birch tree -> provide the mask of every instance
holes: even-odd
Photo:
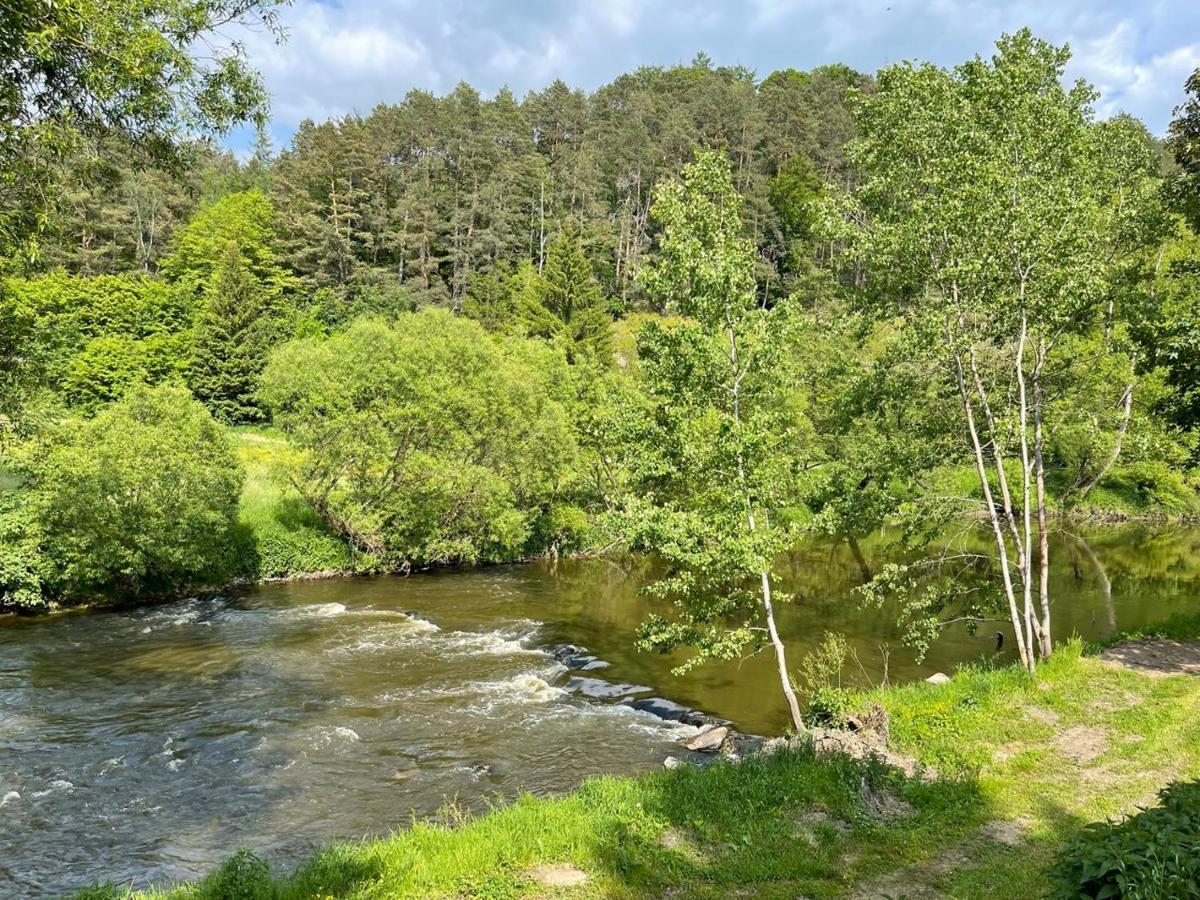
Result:
[[[796,537],[794,484],[800,460],[794,452],[795,416],[781,391],[785,379],[779,377],[782,306],[767,310],[756,302],[753,245],[742,236],[739,202],[728,164],[716,153],[699,153],[677,181],[667,182],[658,189],[651,213],[662,229],[657,257],[638,274],[643,288],[657,303],[687,318],[671,326],[650,322],[639,334],[639,349],[653,416],[638,450],[639,499],[630,504],[632,543],[665,559],[669,568],[652,593],[675,604],[675,616],[654,615],[638,632],[641,647],[665,651],[691,647],[693,654],[680,668],[685,670],[709,658],[732,659],[770,647],[795,730],[804,729],[774,608],[787,599],[773,588],[772,562]]]
[[[869,292],[889,315],[896,313],[925,334],[937,376],[946,379],[960,406],[963,440],[974,468],[995,553],[1003,599],[1023,665],[1031,670],[1052,651],[1052,610],[1049,593],[1049,524],[1046,493],[1047,377],[1063,337],[1095,327],[1111,307],[1115,266],[1126,253],[1139,247],[1138,209],[1150,199],[1150,157],[1134,153],[1129,134],[1093,119],[1094,90],[1083,82],[1065,86],[1062,75],[1070,50],[1048,44],[1024,30],[1001,38],[990,61],[978,57],[951,70],[905,63],[881,71],[877,94],[857,98],[859,136],[850,151],[864,178],[842,213],[859,252],[876,272]]]

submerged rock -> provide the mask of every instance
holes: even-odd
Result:
[[[579,645],[565,644],[549,648],[547,652],[558,662],[571,670],[579,670],[588,671],[608,667],[609,663],[590,654],[587,648]]]
[[[683,742],[683,746],[688,750],[694,752],[715,753],[720,751],[730,734],[729,728],[725,726],[713,726],[705,729]]]
[[[703,713],[662,698],[648,698],[636,700],[625,700],[621,702],[638,710],[646,712],[668,721],[673,721],[698,727],[710,723],[709,718]],[[726,724],[722,722],[715,724]]]
[[[626,683],[613,683],[599,679],[580,676],[572,676],[563,687],[566,691],[579,694],[595,699],[613,699],[651,691],[651,687]]]

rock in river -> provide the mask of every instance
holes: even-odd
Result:
[[[951,680],[950,677],[940,672],[937,672],[924,680],[928,683],[938,685],[947,683]]]
[[[724,726],[713,726],[702,731],[683,742],[683,746],[688,750],[696,752],[714,753],[719,752],[729,735],[729,729]]]

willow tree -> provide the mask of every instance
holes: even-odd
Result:
[[[636,469],[640,491],[630,507],[633,544],[666,559],[667,574],[651,588],[658,597],[675,602],[675,616],[653,615],[638,632],[641,647],[666,652],[689,647],[693,652],[680,671],[710,659],[736,659],[747,653],[772,647],[793,727],[804,728],[776,621],[775,605],[785,599],[772,588],[772,561],[795,540],[797,527],[792,513],[797,462],[793,449],[796,422],[781,390],[786,381],[779,374],[783,308],[767,309],[756,301],[753,245],[742,236],[739,201],[726,161],[715,153],[700,153],[683,170],[682,179],[666,183],[658,189],[651,213],[662,228],[657,256],[639,275],[643,287],[656,302],[685,318],[669,324],[650,321],[639,334],[639,355],[652,410],[646,439],[638,443]]]
[[[951,70],[905,63],[881,71],[878,93],[857,98],[858,137],[850,152],[863,177],[844,213],[859,253],[877,273],[869,290],[889,316],[899,313],[917,331],[960,406],[962,434],[975,470],[995,550],[1003,596],[1023,664],[1031,669],[1052,650],[1046,486],[1047,388],[1055,350],[1067,336],[1104,328],[1112,313],[1122,260],[1142,246],[1144,212],[1152,195],[1152,157],[1144,140],[1124,122],[1096,123],[1093,118],[1094,90],[1083,82],[1066,87],[1062,76],[1070,51],[1042,42],[1026,30],[1001,39],[991,60],[976,58]],[[1112,400],[1117,404],[1126,386],[1117,385]]]

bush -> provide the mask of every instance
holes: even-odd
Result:
[[[806,695],[807,700],[806,721],[813,725],[841,725],[849,714],[852,698],[850,693],[842,684],[842,671],[852,652],[845,636],[837,633],[826,632],[821,643],[802,659],[799,668],[799,686]]]
[[[1171,898],[1200,897],[1200,781],[1173,783],[1160,793],[1161,805],[1141,812],[1120,822],[1093,823],[1086,828],[1082,837],[1062,851],[1051,873],[1056,898]]]
[[[108,407],[90,421],[69,421],[48,436],[30,465],[29,502],[44,556],[54,565],[51,593],[70,599],[99,595],[134,598],[169,594],[192,586],[220,584],[228,575],[243,474],[226,431],[183,388],[137,388],[122,401]]]
[[[573,393],[571,373],[562,357],[539,342],[491,335],[476,323],[438,310],[403,315],[393,323],[367,319],[326,340],[296,340],[275,351],[263,376],[263,395],[297,454],[292,464],[292,480],[334,530],[388,566],[507,560],[546,549],[548,542],[569,543],[579,524],[571,520],[549,521],[577,473],[577,453],[566,408]]]
[[[100,404],[120,397],[131,384],[160,381],[181,371],[186,358],[191,314],[190,300],[161,281],[139,274],[82,277],[57,273],[27,280],[12,279],[3,288],[20,344],[21,358],[48,387],[65,392],[69,401],[90,412]],[[0,360],[4,360],[7,341],[0,339]],[[0,310],[0,324],[7,316]]]

